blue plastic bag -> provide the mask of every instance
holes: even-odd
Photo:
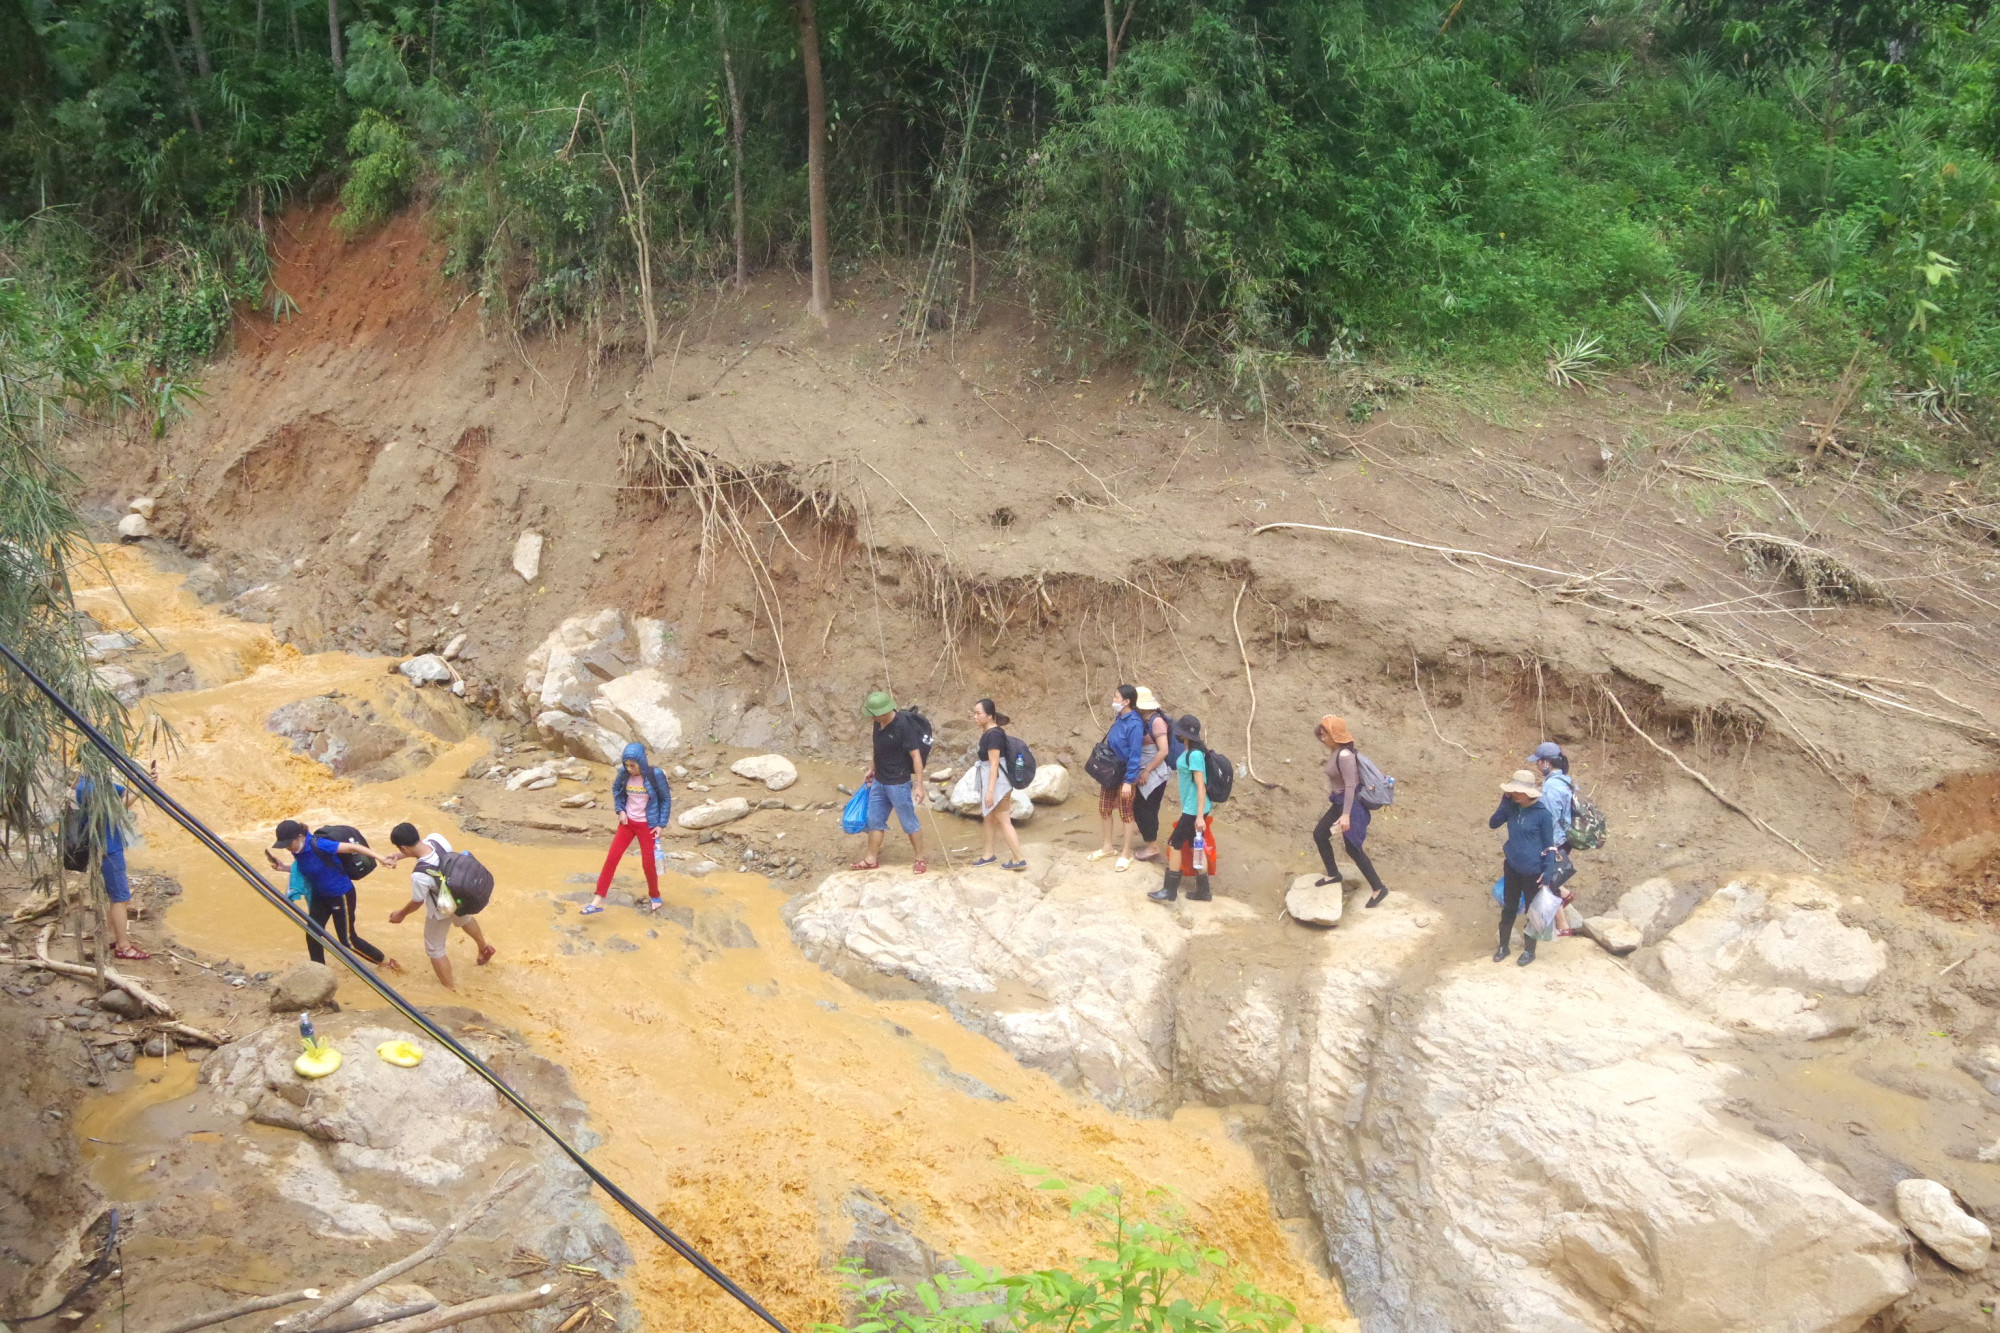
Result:
[[[866,832],[872,782],[862,785],[852,796],[843,810],[841,818],[841,830],[848,835]]]
[[[1505,903],[1504,877],[1493,882],[1491,893],[1495,902],[1504,907]]]

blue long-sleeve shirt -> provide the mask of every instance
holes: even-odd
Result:
[[[1506,865],[1517,873],[1548,876],[1554,868],[1554,851],[1557,841],[1553,818],[1548,808],[1538,802],[1522,805],[1503,795],[1499,807],[1489,820],[1489,828],[1508,828],[1504,851]]]
[[[1125,761],[1125,773],[1122,781],[1128,783],[1135,782],[1140,771],[1145,729],[1144,723],[1136,711],[1128,709],[1115,718],[1106,736],[1106,744]]]
[[[1574,818],[1574,792],[1572,780],[1565,774],[1555,771],[1544,780],[1540,802],[1551,813],[1559,844],[1565,842]]]

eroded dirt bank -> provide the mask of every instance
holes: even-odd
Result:
[[[1080,760],[1111,684],[1138,679],[1207,720],[1214,743],[1256,766],[1227,811],[1223,892],[1269,925],[1194,950],[1176,1003],[1236,1005],[1246,976],[1276,994],[1320,994],[1324,946],[1276,920],[1321,801],[1311,720],[1340,711],[1402,785],[1369,844],[1392,885],[1438,914],[1422,948],[1384,974],[1380,1058],[1393,1066],[1457,960],[1484,955],[1493,785],[1541,737],[1561,739],[1615,830],[1577,884],[1586,913],[1663,874],[1703,901],[1741,872],[1815,871],[1890,956],[1850,1027],[1815,1041],[1731,1040],[1737,1117],[1884,1217],[1899,1175],[1936,1174],[1991,1217],[1995,1099],[1962,1065],[1989,1042],[1995,1013],[1986,925],[1950,926],[1905,906],[1904,886],[1981,919],[1994,860],[1993,761],[1994,553],[1952,529],[1941,481],[1814,466],[1810,440],[1780,427],[1755,446],[1794,457],[1793,476],[1767,485],[1744,440],[1760,419],[1677,414],[1667,393],[1394,411],[1371,425],[1244,421],[1171,409],[1126,380],[1068,381],[1036,363],[1027,327],[992,327],[940,354],[895,360],[868,330],[895,302],[860,300],[829,340],[794,327],[783,285],[696,312],[670,359],[642,372],[626,352],[487,336],[434,275],[414,220],[356,248],[337,248],[310,217],[282,253],[300,319],[246,328],[206,407],[162,444],[109,444],[84,462],[108,515],[146,493],[197,597],[271,626],[207,692],[157,697],[193,738],[213,729],[221,749],[177,771],[248,830],[311,804],[359,823],[456,798],[437,818],[504,839],[539,893],[594,862],[586,841],[550,848],[547,826],[603,821],[486,783],[454,790],[473,757],[530,740],[537,703],[521,689],[524,660],[560,620],[608,607],[662,623],[692,773],[748,749],[783,748],[831,798],[865,744],[857,700],[884,683],[942,723],[945,755],[969,741],[963,703],[992,694],[1046,759]],[[603,1151],[672,1162],[670,1195],[726,1264],[809,1306],[831,1299],[784,1239],[829,1225],[833,1181],[892,1164],[938,1248],[960,1246],[1019,1187],[979,1148],[899,1144],[938,1061],[1014,1098],[947,1113],[961,1124],[1022,1114],[1036,1087],[1035,1123],[986,1137],[1053,1169],[1190,1186],[1222,1161],[1232,1203],[1194,1193],[1239,1249],[1290,1274],[1272,1213],[1316,1231],[1373,1301],[1419,1306],[1341,1240],[1364,1214],[1310,1189],[1286,1154],[1319,1130],[1184,1108],[1166,1125],[1096,1112],[916,1001],[867,1001],[915,1035],[796,1039],[844,989],[793,954],[774,972],[782,893],[723,873],[676,887],[686,926],[587,965],[616,983],[572,1021],[574,937],[509,985],[525,1032],[649,1137],[613,1135]],[[356,788],[270,739],[239,748],[272,708],[335,691],[412,726],[386,665],[463,637],[455,662],[489,731],[419,740],[428,768]],[[726,841],[822,876],[844,849],[809,812],[770,812],[731,828]],[[1357,1177],[1422,1168],[1388,1084],[1331,1112],[1357,1137],[1397,1140]],[[1881,1327],[1948,1328],[1925,1310],[1977,1311],[1984,1290],[1916,1253],[1921,1291]],[[1886,593],[1853,601],[1833,595],[1745,532],[1828,549]],[[1075,800],[1031,825],[1029,840],[1051,863],[1096,841]],[[1166,1112],[1192,1101],[1261,1106],[1233,1075],[1208,1084],[1169,1061]],[[663,1024],[670,1067],[706,1070],[690,1104],[649,1097]],[[792,1164],[776,1196],[737,1193],[763,1156]],[[1301,531],[1252,532],[1275,519],[1351,528],[1420,545]],[[1730,813],[1651,742],[1664,745],[1763,823]],[[816,1091],[812,1114],[764,1094],[771,1080]],[[531,580],[511,565],[524,531],[545,539]],[[693,987],[647,987],[663,947]],[[1027,1145],[1089,1136],[1068,1167]],[[568,922],[552,900],[516,926],[523,935]],[[1224,1123],[1263,1154],[1267,1197]],[[1060,1235],[1009,1227],[1018,1255]],[[658,1272],[641,1281],[660,1300],[690,1295]],[[732,951],[735,921],[761,946]]]

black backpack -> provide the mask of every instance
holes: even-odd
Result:
[[[931,722],[923,714],[912,707],[905,707],[900,710],[905,717],[916,726],[919,733],[914,746],[920,754],[926,766],[928,766],[933,744],[933,728]]]
[[[88,870],[90,861],[87,814],[81,807],[73,807],[65,813],[61,828],[61,856],[64,870],[80,872]]]
[[[1018,737],[1006,734],[1003,752],[1004,773],[1014,790],[1025,790],[1033,781],[1037,772],[1037,761],[1030,748]]]
[[[456,915],[463,917],[477,914],[489,904],[495,882],[491,871],[468,852],[439,852],[438,869],[434,876],[442,879],[456,905]]]
[[[336,860],[351,881],[358,881],[373,872],[378,864],[374,859],[355,853],[345,853],[335,856]],[[369,846],[367,839],[354,826],[328,825],[315,830],[312,836],[316,838]]]
[[[1232,792],[1235,775],[1233,763],[1219,751],[1209,748],[1206,752],[1206,768],[1205,789],[1208,800],[1213,805],[1219,805],[1228,801]]]

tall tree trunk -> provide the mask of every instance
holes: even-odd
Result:
[[[157,25],[169,59],[169,65],[176,88],[187,106],[191,124],[197,134],[205,133],[205,129],[199,110],[186,79],[184,66],[164,19],[159,19]]]
[[[211,76],[212,68],[205,42],[198,0],[185,0],[185,9],[195,56],[197,73],[203,80]]]
[[[733,283],[739,295],[747,288],[747,254],[745,204],[743,189],[743,146],[745,134],[745,114],[743,97],[733,69],[733,61],[727,39],[724,0],[714,0],[715,27],[723,66],[730,116],[730,136],[732,155],[735,270]]]
[[[796,0],[807,97],[808,123],[808,174],[812,277],[812,293],[807,312],[824,327],[830,327],[831,301],[829,265],[830,256],[825,177],[826,108],[815,0]]]
[[[344,61],[338,0],[327,0],[331,60],[337,71],[344,71]]]
[[[253,56],[261,59],[264,43],[264,34],[266,11],[266,5],[265,0],[257,0],[255,8],[255,25],[253,43]]]
[[[1108,80],[1112,77],[1126,30],[1133,15],[1137,0],[1128,0],[1123,18],[1114,24],[1115,0],[1104,0],[1104,9],[1106,40],[1106,76]]]
[[[295,65],[303,60],[302,42],[298,22],[298,0],[285,0]]]

